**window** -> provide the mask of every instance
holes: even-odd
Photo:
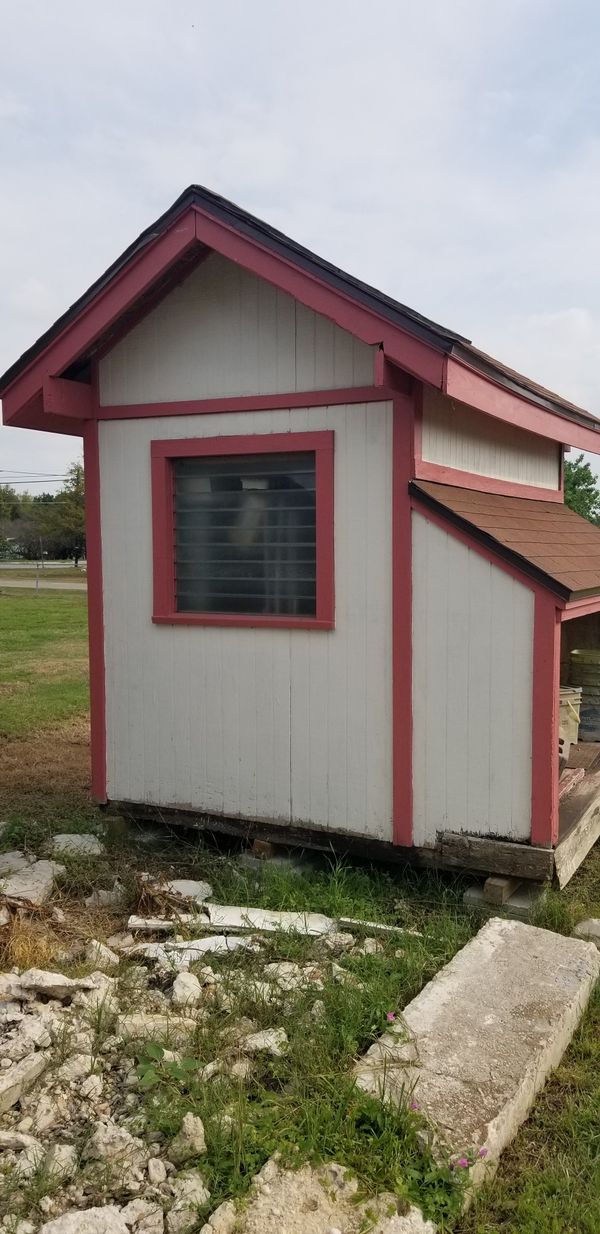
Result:
[[[154,620],[158,622],[237,625],[269,625],[329,628],[333,626],[333,433],[322,432],[152,442],[154,562]]]

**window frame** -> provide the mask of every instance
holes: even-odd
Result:
[[[153,549],[153,622],[158,624],[330,630],[335,627],[334,570],[334,431],[320,430],[312,432],[297,432],[224,436],[203,438],[157,439],[151,441],[152,542]],[[173,461],[182,458],[219,458],[238,455],[245,456],[285,453],[315,453],[316,559],[316,613],[314,617],[289,615],[182,612],[176,609],[175,536]]]

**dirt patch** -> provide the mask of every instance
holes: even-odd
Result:
[[[89,721],[87,717],[74,717],[57,727],[37,733],[25,739],[0,738],[0,797],[5,811],[34,811],[39,815],[41,802],[50,811],[61,814],[69,807],[85,808],[89,807],[90,765],[89,736]]]

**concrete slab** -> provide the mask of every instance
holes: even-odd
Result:
[[[5,878],[0,878],[0,894],[10,900],[39,907],[47,901],[51,895],[55,879],[65,872],[65,868],[53,861],[40,860]]]
[[[593,945],[514,921],[494,917],[478,933],[405,1009],[402,1019],[373,1046],[356,1067],[356,1080],[361,1089],[399,1105],[411,1096],[434,1129],[440,1151],[467,1155],[473,1163],[472,1178],[477,1183],[500,1155],[526,1117],[536,1095],[568,1045],[600,973],[600,953]]]

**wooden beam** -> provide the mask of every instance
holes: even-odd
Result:
[[[485,838],[449,832],[444,832],[441,836],[440,844],[441,864],[449,868],[458,868],[517,877],[522,880],[527,878],[540,881],[552,877],[554,870],[554,853],[552,849],[491,838]]]
[[[496,906],[502,906],[518,888],[522,882],[521,878],[496,875],[492,875],[486,879],[483,889],[483,893],[484,899],[488,904]]]
[[[576,871],[600,835],[600,771],[587,774],[584,779],[560,805],[560,824],[565,837],[560,840],[555,852],[555,865],[558,882],[562,890]]]
[[[88,420],[93,417],[92,394],[91,384],[52,376],[44,377],[42,390],[43,396],[43,409],[45,414],[65,416],[80,420]]]

